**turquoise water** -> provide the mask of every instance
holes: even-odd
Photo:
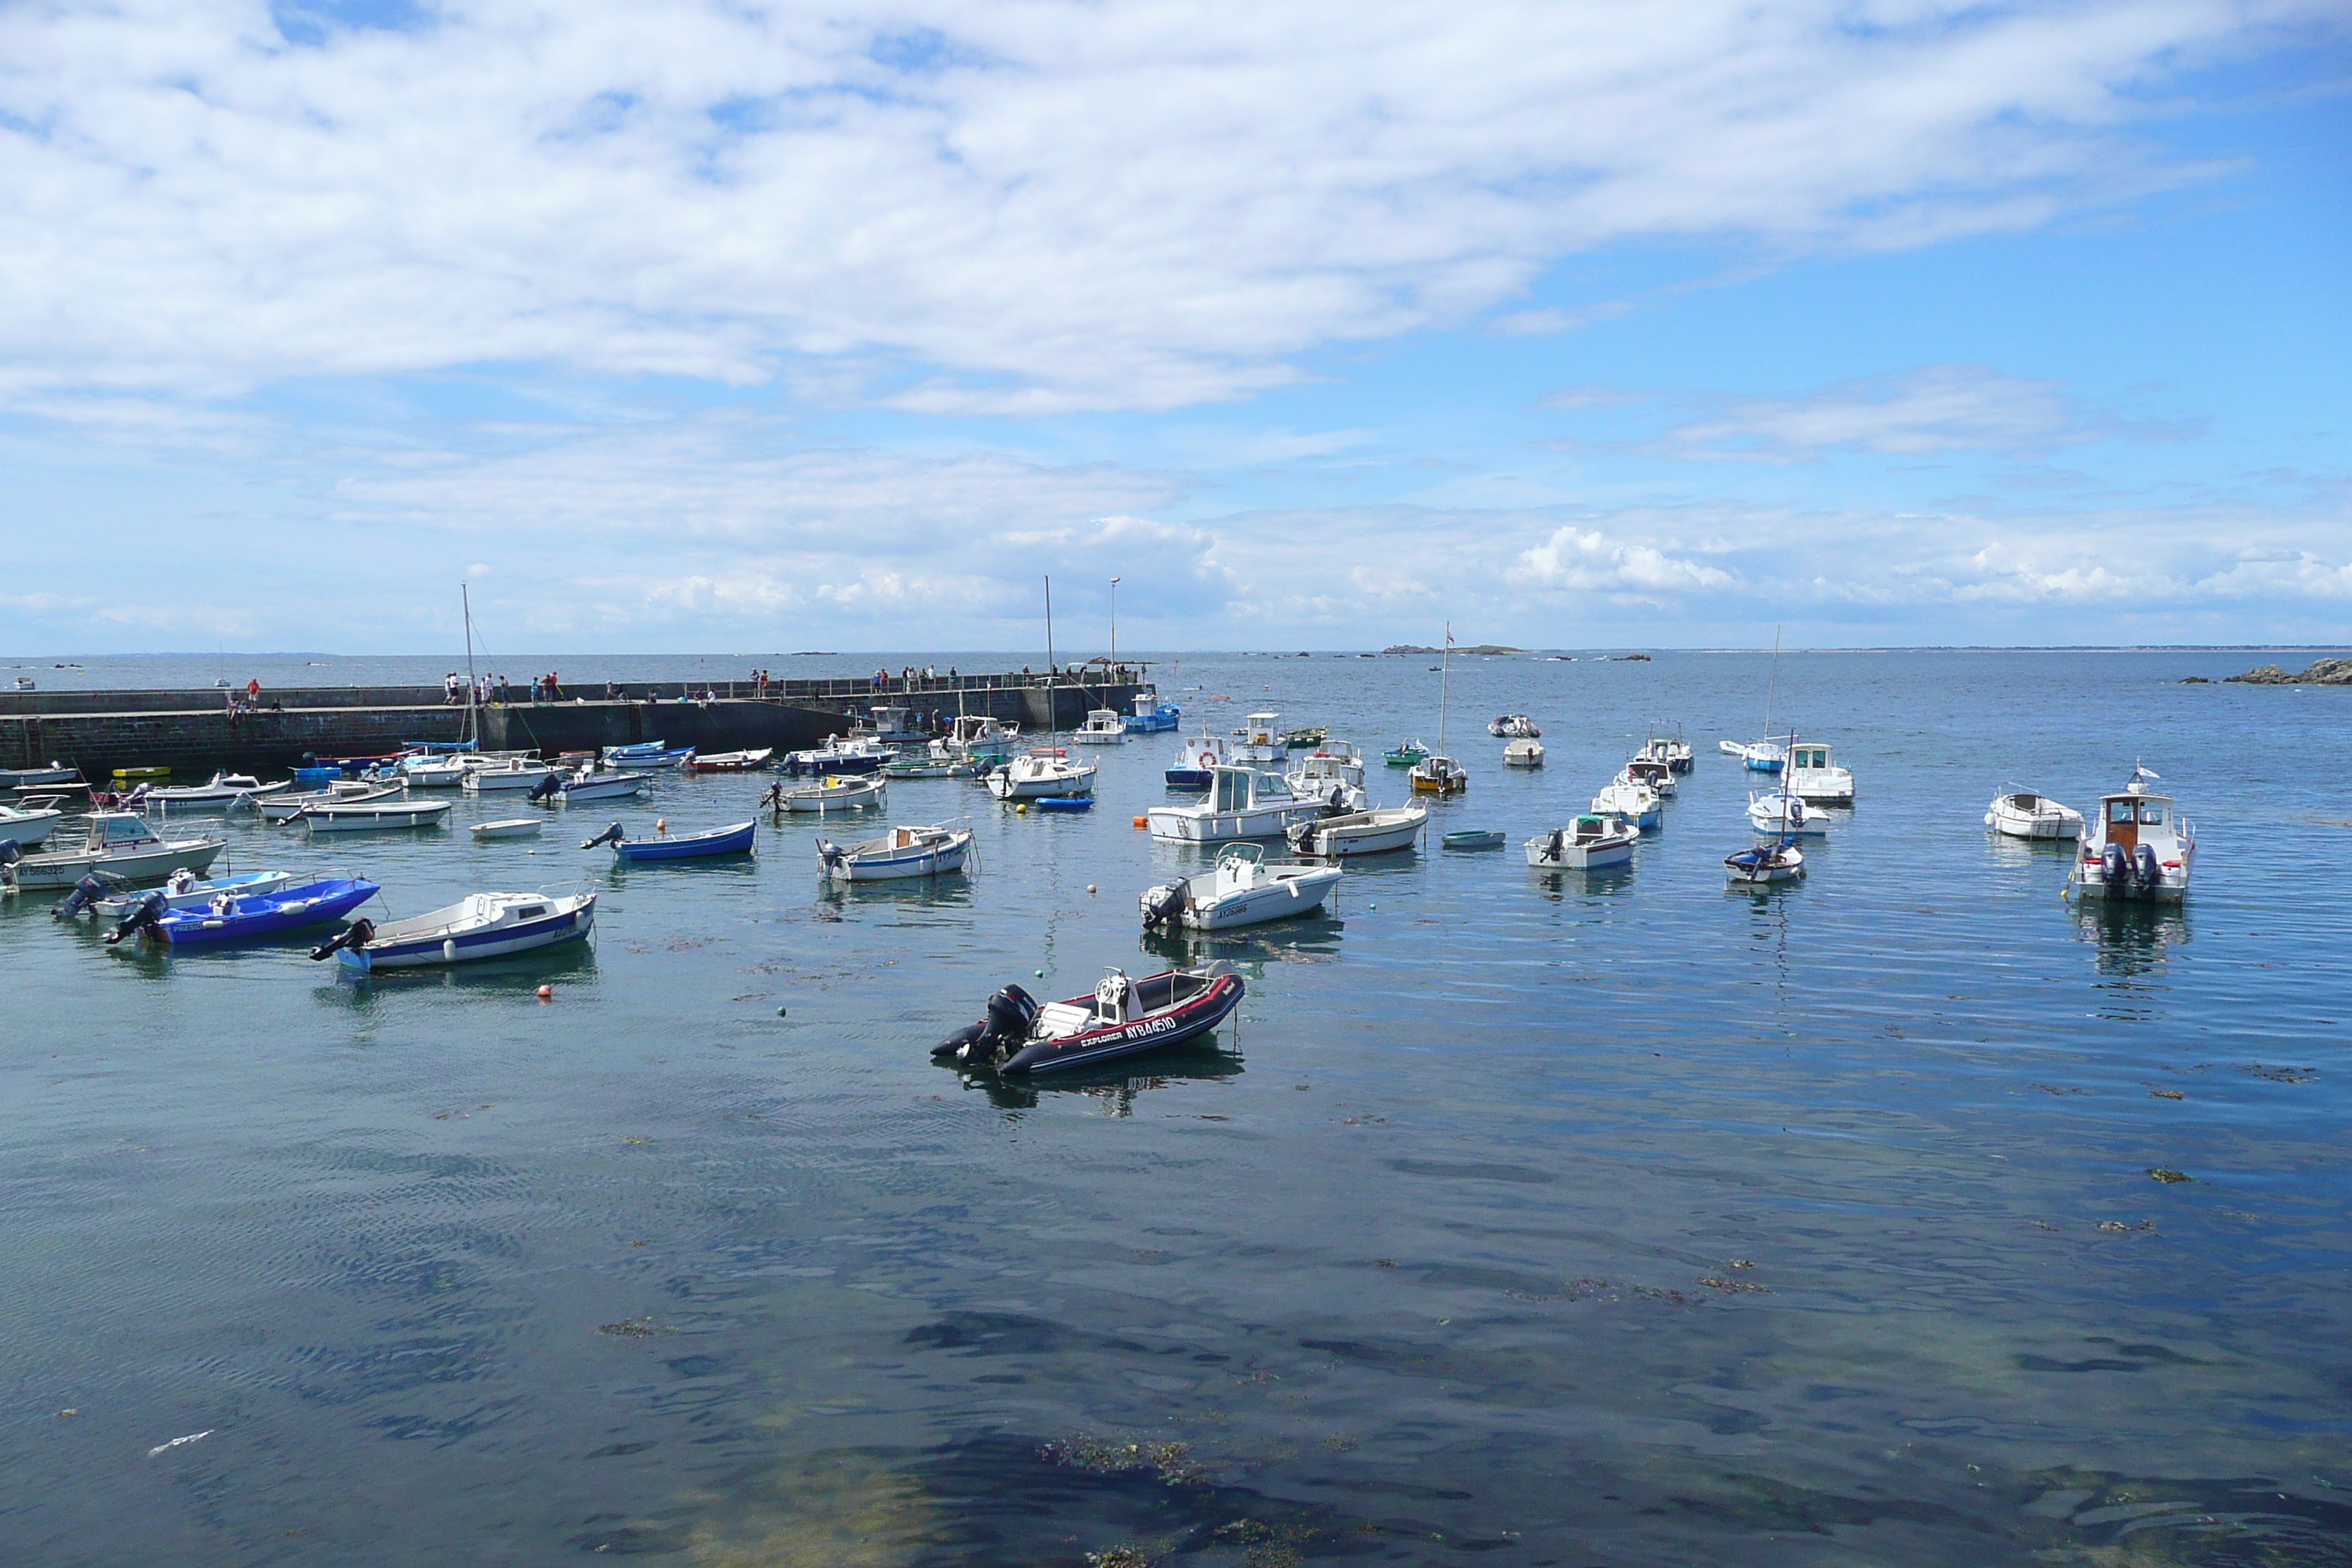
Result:
[[[754,862],[622,870],[573,847],[614,819],[689,829],[749,816],[759,778],[668,779],[651,806],[581,807],[532,843],[473,844],[461,823],[533,808],[461,802],[457,830],[326,841],[240,822],[228,828],[238,868],[345,866],[380,879],[403,915],[473,889],[583,880],[605,891],[593,948],[355,987],[288,947],[161,959],[56,927],[35,895],[0,910],[8,1331],[0,1342],[0,1556],[40,1563],[554,1563],[614,1552],[681,1563],[1075,1564],[1124,1544],[1155,1562],[1615,1563],[2336,1563],[2352,1557],[2345,1100],[2352,692],[2180,685],[2243,654],[1819,654],[1781,659],[1774,714],[1831,742],[1860,782],[1802,886],[1760,897],[1723,889],[1751,779],[1714,747],[1760,727],[1766,658],[1663,654],[1649,664],[1468,660],[1453,669],[1452,737],[1475,782],[1432,826],[1506,828],[1502,853],[1424,853],[1351,868],[1328,917],[1188,947],[1139,937],[1136,892],[1192,860],[1136,832],[1174,737],[1109,750],[1091,816],[1013,816],[965,783],[893,784],[888,820],[975,819],[980,869],[941,889],[824,889],[804,820],[768,835]],[[1220,1045],[1070,1086],[1013,1089],[932,1065],[927,1050],[1008,979],[1056,996],[1193,953],[1237,964],[1251,993]],[[2065,855],[1988,840],[1984,803],[2011,780],[2086,808],[2140,759],[2164,775],[2201,840],[2187,909],[2080,913],[2062,900]],[[1167,694],[1223,727],[1264,706],[1376,749],[1437,726],[1433,660],[1188,658]],[[1579,810],[1655,717],[1684,723],[1699,767],[1622,878],[1530,873],[1517,844]],[[1507,709],[1537,715],[1549,766],[1506,775],[1483,720]]]

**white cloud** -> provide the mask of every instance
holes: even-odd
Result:
[[[1303,349],[1457,321],[1509,303],[1560,257],[1631,238],[1747,236],[1771,250],[1911,244],[2022,225],[2194,174],[2128,140],[2142,104],[2200,65],[2342,16],[2326,0],[2045,0],[2015,5],[1819,0],[1759,8],[1738,0],[1406,0],[1346,16],[1294,0],[1013,0],[988,6],[847,0],[825,11],[557,0],[446,0],[404,28],[348,29],[308,10],[281,35],[263,0],[123,0],[0,9],[0,391],[84,386],[205,395],[279,381],[506,362],[807,385],[938,414],[1170,407],[1282,384]],[[1558,331],[1578,312],[1509,314],[1502,331]]]
[[[1570,525],[1558,529],[1543,542],[1521,552],[1510,574],[1514,584],[1532,588],[1654,596],[1689,594],[1730,586],[1734,580],[1730,574],[1645,543],[1629,542]]]

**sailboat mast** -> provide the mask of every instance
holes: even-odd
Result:
[[[1768,749],[1770,745],[1772,738],[1770,734],[1770,716],[1777,679],[1777,662],[1781,642],[1781,626],[1776,626],[1775,643],[1769,675],[1768,677],[1768,696],[1762,741]]]
[[[1054,693],[1054,672],[1055,662],[1054,647],[1051,604],[1050,574],[1044,575],[1046,629],[1048,647],[1048,670],[1046,694],[1049,735],[1057,731],[1057,716],[1055,711]]]
[[[478,715],[476,709],[478,689],[475,669],[473,647],[471,638],[469,585],[461,579],[461,604],[463,607],[467,664],[467,738],[475,742],[478,751],[479,747]]]
[[[1441,715],[1439,756],[1450,755],[1446,749],[1446,720],[1448,682],[1450,671],[1450,651],[1453,641],[1449,620],[1445,625],[1444,647],[1442,653],[1441,670]]]

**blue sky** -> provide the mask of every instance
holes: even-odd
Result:
[[[506,645],[597,650],[1029,646],[1046,572],[1065,616],[1100,614],[1116,574],[1127,646],[1363,647],[1436,634],[1540,645],[1793,645],[2338,641],[2352,637],[2352,59],[2340,5],[2219,4],[1417,4],[1345,12],[1290,4],[890,5],[760,13],[716,4],[150,4],[0,9],[0,526],[16,569],[0,590],[0,647],[29,653],[243,647],[401,653],[447,646],[461,578]]]

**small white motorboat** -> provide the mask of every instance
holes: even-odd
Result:
[[[1442,797],[1466,792],[1469,775],[1457,760],[1448,755],[1430,753],[1412,764],[1408,774],[1410,789],[1416,795],[1434,795]]]
[[[1291,826],[1286,837],[1296,853],[1325,858],[1339,858],[1412,847],[1426,823],[1430,808],[1418,802],[1397,807],[1370,809],[1339,816],[1320,816]]]
[[[2006,837],[2033,840],[2078,840],[2084,829],[2084,815],[2032,790],[2011,788],[1994,797],[1984,817],[1985,826]]]
[[[554,897],[540,893],[488,892],[470,895],[456,904],[409,919],[378,923],[356,920],[333,941],[311,952],[313,961],[332,957],[347,972],[365,973],[376,969],[433,965],[503,957],[586,936],[593,926],[595,894]]]
[[[1091,795],[1098,770],[1094,763],[1074,760],[1062,748],[1033,748],[990,773],[982,783],[1000,801]]]
[[[306,824],[312,833],[386,830],[436,826],[453,810],[453,803],[446,800],[426,800],[403,795],[388,795],[384,798],[313,804],[289,820]]]
[[[1125,717],[1117,710],[1106,708],[1090,711],[1084,724],[1073,733],[1072,740],[1080,744],[1124,744],[1128,737]]]
[[[1286,733],[1281,726],[1279,714],[1271,710],[1248,714],[1243,729],[1237,731],[1229,752],[1234,763],[1281,763],[1286,759],[1288,748]]]
[[[1364,810],[1369,803],[1364,794],[1365,764],[1360,750],[1350,742],[1325,741],[1284,774],[1293,794],[1305,798],[1316,798],[1350,812]]]
[[[283,791],[290,786],[291,780],[266,785],[252,775],[217,771],[206,784],[187,786],[143,785],[136,795],[137,804],[172,810],[228,809],[252,804],[256,797]]]
[[[215,879],[199,879],[194,872],[184,868],[173,872],[160,892],[126,893],[102,899],[89,907],[101,919],[120,921],[149,900],[161,898],[163,910],[191,909],[209,905],[215,897],[226,895],[235,898],[276,892],[293,884],[296,874],[279,871],[263,871]]]
[[[1237,764],[1211,768],[1212,783],[1207,795],[1195,803],[1150,806],[1145,815],[1151,837],[1163,840],[1216,844],[1239,839],[1283,837],[1292,826],[1317,818],[1324,809],[1322,801],[1297,796],[1279,774]]]
[[[827,879],[840,883],[921,878],[962,871],[975,837],[971,827],[948,824],[918,826],[899,826],[879,837],[841,846],[821,837],[816,841],[822,868]]]
[[[1750,795],[1747,815],[1759,834],[1776,837],[1798,836],[1825,837],[1830,828],[1827,816],[1792,793],[1783,790]]]
[[[1736,887],[1755,887],[1783,883],[1805,877],[1804,858],[1793,839],[1784,839],[1773,844],[1739,851],[1725,858],[1727,882]]]
[[[762,807],[776,811],[820,813],[885,805],[887,782],[881,775],[833,773],[811,783],[798,785],[773,784],[761,800]]]
[[[398,796],[399,789],[359,780],[338,780],[324,790],[278,794],[259,799],[255,803],[266,820],[280,825],[290,822],[309,806],[319,804],[360,802]]]
[[[2185,898],[2196,847],[2194,824],[2177,818],[2172,796],[2147,793],[2145,784],[2160,776],[2137,764],[2126,790],[2104,795],[2090,835],[2084,838],[2071,881],[2082,897],[2177,903]]]
[[[1213,870],[1145,890],[1139,900],[1145,927],[1179,924],[1196,931],[1222,931],[1308,913],[1319,909],[1343,874],[1337,866],[1267,866],[1262,845],[1234,842],[1223,849]]]
[[[1692,773],[1695,763],[1694,751],[1677,728],[1671,732],[1659,729],[1653,731],[1637,755],[1642,759],[1665,763],[1675,774]]]
[[[1852,805],[1855,794],[1853,778],[1850,770],[1833,763],[1831,748],[1823,743],[1792,742],[1789,748],[1782,786],[1810,802],[1831,805]]]
[[[511,791],[529,791],[544,780],[555,776],[557,770],[545,763],[507,760],[467,768],[461,782],[461,789],[469,794]]]
[[[1487,727],[1490,735],[1505,738],[1538,738],[1542,733],[1529,716],[1523,714],[1509,714],[1491,720]]]
[[[62,811],[49,808],[20,809],[13,806],[0,805],[0,840],[13,841],[21,849],[32,849],[42,844],[63,816]]]
[[[1661,825],[1663,819],[1662,802],[1655,791],[1644,784],[1618,781],[1611,784],[1591,800],[1589,810],[1595,815],[1620,816],[1638,829],[1653,828]]]
[[[595,772],[583,770],[557,784],[551,795],[568,804],[633,796],[644,794],[655,776],[649,772]]]
[[[1636,754],[1616,776],[1618,782],[1642,784],[1650,788],[1664,800],[1674,800],[1678,795],[1679,782],[1669,763],[1659,759],[1645,757]]]
[[[1525,849],[1528,867],[1539,869],[1601,869],[1629,863],[1640,832],[1618,816],[1589,814],[1578,816],[1571,825],[1526,841]]]
[[[986,715],[961,714],[953,716],[948,734],[932,742],[935,760],[994,761],[1010,756],[1019,742],[1019,724],[1007,723]],[[944,759],[939,758],[941,745],[949,755]]]
[[[472,824],[470,831],[477,839],[500,839],[536,837],[541,833],[545,819],[541,817],[525,817]]]
[[[1503,753],[1503,763],[1506,767],[1529,769],[1542,767],[1546,750],[1539,741],[1530,738],[1515,738],[1507,742]]]
[[[420,755],[404,758],[396,770],[400,778],[411,788],[453,788],[460,786],[472,768],[466,758],[453,755]]]
[[[26,889],[69,888],[92,872],[131,882],[159,880],[183,867],[200,877],[226,848],[226,840],[214,836],[164,840],[138,815],[126,813],[98,813],[88,818],[85,842],[78,848],[24,857],[13,868],[16,885]]]
[[[773,747],[712,753],[688,757],[684,763],[684,771],[699,773],[761,771],[768,766],[774,753]]]
[[[1719,749],[1725,753],[1740,758],[1746,767],[1755,771],[1778,773],[1782,771],[1786,759],[1785,750],[1782,746],[1768,739],[1755,742],[1738,742],[1728,740],[1719,741]]]

